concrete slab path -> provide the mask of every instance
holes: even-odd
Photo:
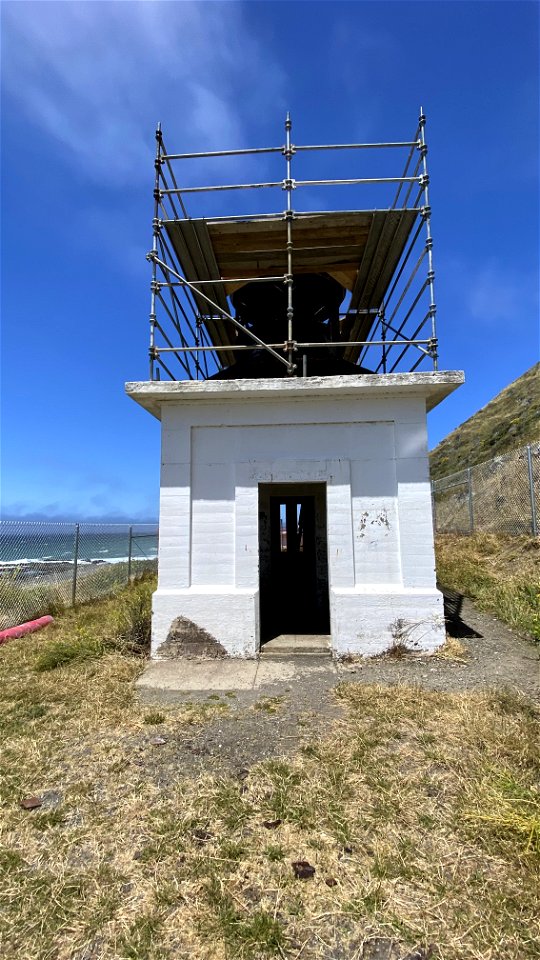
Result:
[[[139,693],[155,691],[186,693],[211,693],[215,692],[259,690],[269,685],[300,680],[313,673],[327,673],[335,682],[339,667],[328,657],[307,656],[303,654],[297,657],[290,656],[283,659],[272,658],[268,660],[214,660],[202,659],[153,661],[147,664],[143,673],[135,683]]]

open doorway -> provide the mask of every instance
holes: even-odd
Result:
[[[261,644],[281,634],[326,634],[330,633],[326,507],[326,485],[322,483],[306,484],[260,484],[259,489],[259,555]]]

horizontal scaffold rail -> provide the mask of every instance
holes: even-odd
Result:
[[[290,183],[286,180],[269,182],[199,186],[178,188],[160,189],[162,196],[233,190],[280,188],[284,190],[305,186],[355,185],[399,183],[422,183],[422,176],[416,177],[357,178],[346,179],[298,180],[291,180]]]
[[[277,147],[236,149],[229,150],[176,154],[161,154],[161,160],[168,161],[214,158],[230,156],[241,156],[276,153],[284,154],[288,148],[284,145]],[[326,144],[314,145],[291,145],[290,149],[292,153],[307,151],[345,150],[417,147],[420,141],[410,141],[371,143]]]

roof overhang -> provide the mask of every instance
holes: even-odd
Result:
[[[163,381],[129,382],[125,387],[127,395],[160,420],[162,404],[175,403],[244,403],[249,400],[271,402],[284,399],[297,401],[314,398],[341,399],[345,397],[354,399],[390,397],[396,399],[400,396],[424,398],[428,412],[464,383],[464,371],[432,371],[425,372],[296,378],[276,378],[249,380]]]

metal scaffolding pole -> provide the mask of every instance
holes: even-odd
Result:
[[[159,229],[160,178],[161,158],[161,124],[158,123],[155,134],[156,144],[155,170],[154,189],[154,206],[152,248],[153,253],[157,256]],[[157,270],[155,261],[152,261],[151,297],[150,318],[149,370],[151,382],[155,379],[155,334],[156,312],[156,290]]]
[[[426,247],[428,254],[428,273],[427,278],[430,294],[430,309],[432,340],[432,356],[434,369],[438,370],[438,347],[436,327],[436,307],[434,289],[433,242],[431,228],[431,210],[429,202],[429,179],[427,163],[427,155],[428,149],[425,136],[426,117],[421,106],[419,119],[420,135],[420,156],[422,160],[423,175],[421,181],[424,191],[424,218],[426,226]]]
[[[266,350],[282,363],[287,365],[287,361],[277,353],[251,331],[238,322],[231,314],[221,308],[203,293],[199,291],[199,296],[207,302],[225,318],[244,334],[248,336],[261,347]],[[171,267],[161,261],[150,252],[149,257],[153,258],[158,265],[181,281],[187,287],[192,288],[192,284]]]
[[[293,149],[291,143],[291,134],[292,124],[290,113],[287,113],[285,124],[286,138],[286,145],[284,149],[284,154],[286,161],[286,177],[284,185],[287,195],[286,224],[286,234],[287,274],[286,278],[287,292],[287,339],[288,371],[289,375],[293,376],[296,369],[294,361],[293,324],[294,315],[293,300],[293,249],[292,226],[293,217],[292,200],[293,181],[291,174]]]

